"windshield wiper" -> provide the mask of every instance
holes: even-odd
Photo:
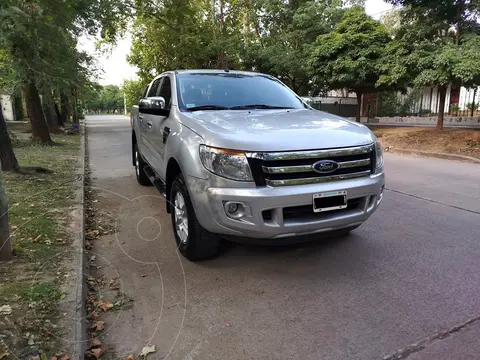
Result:
[[[263,104],[251,104],[249,105],[240,105],[231,107],[229,108],[233,110],[252,109],[291,109],[292,107],[279,106],[275,106]]]
[[[198,106],[187,108],[188,111],[192,111],[209,110],[228,110],[229,108],[224,106],[212,105],[200,105],[202,106]]]

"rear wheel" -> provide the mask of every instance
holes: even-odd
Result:
[[[183,256],[192,261],[195,261],[213,257],[218,254],[221,242],[219,236],[211,233],[202,227],[199,223],[195,214],[187,189],[184,179],[182,174],[178,174],[171,187],[170,198],[172,209],[171,214],[172,226],[178,249]]]
[[[138,146],[136,143],[133,150],[134,152],[135,166],[135,170],[137,181],[140,185],[147,186],[152,185],[150,180],[144,170],[145,167],[148,166],[143,159],[139,151]]]

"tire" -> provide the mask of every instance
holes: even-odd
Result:
[[[145,167],[148,166],[143,159],[142,156],[139,151],[138,146],[136,143],[133,148],[135,159],[135,172],[137,181],[140,185],[145,186],[151,186],[152,184],[150,180],[144,170]]]
[[[172,184],[169,198],[170,198],[172,209],[171,213],[172,227],[178,249],[183,256],[191,261],[196,261],[213,257],[219,253],[221,241],[219,236],[211,233],[202,227],[199,223],[195,214],[187,188],[182,174],[178,174]]]

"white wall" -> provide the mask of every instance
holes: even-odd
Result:
[[[480,87],[477,88],[476,95],[474,89],[467,89],[463,87],[460,89],[460,93],[459,106],[460,110],[466,110],[467,108],[467,104],[472,103],[475,95],[475,104],[479,105],[480,97]]]
[[[13,121],[14,119],[14,114],[13,105],[10,99],[10,96],[6,95],[0,95],[0,102],[3,115],[6,121]]]

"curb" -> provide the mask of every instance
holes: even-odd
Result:
[[[394,149],[391,151],[385,151],[386,154],[391,153],[395,153],[409,155],[418,155],[428,157],[444,159],[452,160],[456,160],[470,162],[480,164],[480,159],[478,158],[467,156],[454,154],[444,153],[429,152],[412,150],[400,149]]]
[[[84,242],[85,236],[85,166],[86,144],[85,139],[86,125],[85,120],[80,128],[80,146],[78,158],[78,167],[75,174],[76,178],[80,183],[75,191],[75,204],[71,213],[75,219],[75,227],[71,230],[75,233],[72,245],[73,253],[71,261],[72,277],[69,287],[70,289],[67,300],[63,305],[71,314],[70,323],[64,325],[69,327],[68,334],[68,340],[64,341],[64,345],[68,350],[68,356],[73,360],[85,359],[87,339],[86,324],[86,314],[85,301],[87,294],[86,284],[84,279],[86,266]]]

